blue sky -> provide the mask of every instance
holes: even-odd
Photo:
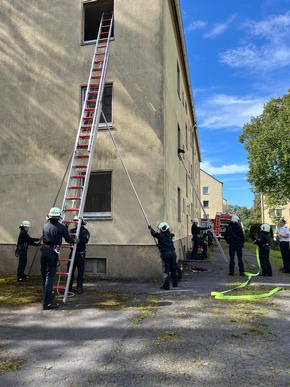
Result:
[[[264,106],[269,100],[286,94],[290,86],[290,0],[180,0],[183,20],[193,95],[197,120],[202,159],[201,168],[224,183],[223,195],[228,204],[250,207],[253,205],[253,194],[246,179],[248,169],[247,154],[238,139],[243,125],[250,122],[250,118],[261,114]]]

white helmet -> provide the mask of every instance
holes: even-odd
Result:
[[[237,215],[233,215],[231,219],[232,222],[234,223],[238,223],[239,221],[239,217]]]
[[[162,222],[156,227],[159,229],[163,232],[167,231],[170,227],[168,223],[164,222]]]
[[[73,220],[75,221],[79,221],[77,220],[81,219],[82,222],[81,223],[82,225],[86,225],[88,223],[86,222],[85,222],[83,218],[79,218],[77,215],[75,215]]]
[[[57,219],[61,218],[61,211],[58,207],[54,207],[52,208],[51,208],[48,215],[48,219],[53,218]]]
[[[198,223],[198,219],[197,218],[193,218],[191,222],[194,223]]]
[[[29,227],[30,229],[31,225],[30,221],[25,220],[23,221],[22,222],[20,226],[21,227]]]
[[[262,224],[260,228],[261,228],[261,230],[266,232],[270,232],[270,227],[271,229],[270,225],[265,223],[266,224]]]

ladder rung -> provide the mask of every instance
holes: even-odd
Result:
[[[85,135],[80,135],[79,138],[84,139],[89,139],[90,138],[90,134],[83,134]]]
[[[65,290],[65,287],[63,286],[57,285],[52,287],[54,288],[52,289]]]
[[[94,63],[97,64],[104,63],[104,60],[97,59],[99,60],[95,60]]]
[[[98,83],[94,83],[90,84],[90,87],[99,87],[100,84]]]
[[[68,188],[73,189],[83,189],[83,186],[71,186]]]
[[[64,262],[68,262],[72,260],[71,259],[65,258],[59,258],[58,261]]]
[[[93,99],[89,99],[85,102],[88,104],[95,104],[97,100],[94,98]]]
[[[83,149],[88,148],[88,144],[78,144],[78,146],[76,147]]]
[[[71,178],[76,179],[80,178],[81,179],[85,177],[83,174],[81,175],[72,175]]]
[[[73,247],[70,245],[62,245],[59,247],[66,249],[70,249]]]
[[[68,275],[68,273],[66,272],[56,272],[56,275]]]
[[[84,130],[88,130],[87,131],[91,129],[92,126],[90,125],[84,125],[80,127]]]
[[[93,71],[102,71],[104,69],[102,68],[93,68]]]
[[[93,75],[92,78],[95,79],[100,79],[101,77],[101,75]]]
[[[70,196],[65,199],[69,200],[81,200],[81,197],[79,196]]]
[[[85,108],[86,113],[87,112],[91,112],[95,111],[95,108],[91,107],[87,108]]]
[[[71,211],[69,212],[74,211],[79,211],[79,208],[75,208],[71,207],[73,208],[66,208],[66,211]]]
[[[83,169],[87,168],[87,165],[75,165],[74,168],[77,169]]]
[[[89,155],[77,155],[76,158],[89,158]]]

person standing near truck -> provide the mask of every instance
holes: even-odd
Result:
[[[224,238],[229,246],[229,256],[230,258],[228,275],[234,275],[235,263],[235,254],[237,254],[239,271],[240,275],[244,277],[244,264],[242,258],[242,249],[245,241],[244,234],[242,227],[239,221],[239,216],[233,215],[230,223],[227,227],[225,231]]]

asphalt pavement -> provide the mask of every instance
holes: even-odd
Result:
[[[17,308],[0,308],[1,323],[0,338],[0,358],[19,366],[18,370],[0,374],[0,387],[25,386],[62,387],[99,386],[290,386],[290,333],[289,328],[290,314],[289,291],[284,290],[269,298],[250,302],[217,300],[210,296],[212,290],[225,290],[245,279],[239,276],[227,277],[228,263],[214,246],[211,261],[183,261],[184,274],[178,288],[170,291],[160,290],[158,283],[141,283],[109,281],[85,282],[85,295],[76,295],[56,310],[43,311],[40,305]],[[102,293],[106,296],[114,294],[129,303],[123,307],[114,308],[95,306],[87,296]],[[277,270],[272,278],[256,277],[253,281],[255,285],[273,287],[278,286],[289,287],[290,276]],[[244,250],[244,259],[249,268],[255,261],[255,254]]]

